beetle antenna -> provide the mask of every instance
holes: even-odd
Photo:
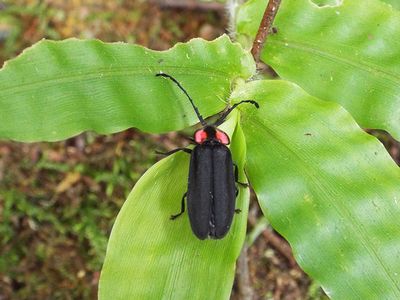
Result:
[[[175,78],[168,74],[161,72],[155,75],[157,76],[161,76],[169,79],[173,81],[183,92],[186,95],[190,102],[200,122],[203,126],[206,126],[207,124],[200,113],[199,113],[198,109],[195,105],[192,98],[191,98],[187,92],[182,86]]]
[[[217,126],[221,125],[224,122],[226,118],[235,108],[241,104],[245,103],[249,103],[254,105],[257,108],[259,108],[259,104],[256,101],[252,100],[244,100],[235,104],[223,113],[219,119],[212,125]]]

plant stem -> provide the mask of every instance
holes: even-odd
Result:
[[[238,260],[237,263],[237,285],[239,297],[239,299],[246,300],[250,300],[254,299],[254,292],[252,288],[249,269],[248,262],[248,257],[247,253],[248,251],[248,247],[246,243],[245,243],[242,250]]]
[[[260,60],[260,56],[262,47],[265,42],[268,35],[270,31],[277,12],[281,3],[281,0],[269,0],[267,7],[265,11],[252,47],[251,52],[257,64]]]

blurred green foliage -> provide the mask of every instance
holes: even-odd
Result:
[[[23,48],[33,42],[37,41],[41,37],[52,39],[60,39],[60,34],[48,23],[55,15],[58,12],[47,5],[44,1],[29,1],[23,5],[18,5],[18,3],[23,1],[14,1],[17,2],[9,5],[4,4],[0,12],[0,40],[2,43],[2,48],[0,52],[0,59],[5,60],[16,55]],[[31,31],[27,35],[25,29],[30,26]]]
[[[134,184],[145,170],[155,162],[156,158],[154,152],[157,148],[156,141],[151,139],[145,140],[132,130],[125,133],[105,138],[90,133],[60,144],[37,144],[32,147],[24,145],[22,151],[27,156],[20,156],[19,144],[10,144],[0,143],[0,156],[4,171],[0,186],[0,285],[0,290],[14,299],[43,299],[51,295],[56,299],[66,299],[67,294],[72,299],[84,299],[95,298],[98,273],[103,262],[109,233],[117,213]],[[81,153],[67,144],[78,140],[84,145]],[[117,149],[113,141],[117,141]]]

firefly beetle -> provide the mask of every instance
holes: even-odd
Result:
[[[226,235],[230,228],[235,211],[235,205],[237,193],[236,183],[240,184],[237,180],[237,169],[232,160],[231,152],[227,146],[230,142],[229,135],[216,127],[223,123],[228,115],[239,105],[243,103],[249,103],[259,108],[258,103],[252,100],[244,100],[235,104],[224,112],[214,124],[208,124],[202,117],[189,94],[175,78],[165,73],[160,72],[155,76],[161,76],[174,82],[187,97],[191,104],[200,122],[203,127],[194,133],[194,141],[196,145],[193,149],[185,148],[179,148],[163,154],[169,155],[178,151],[183,151],[191,154],[188,181],[188,187],[187,191],[182,198],[180,213],[171,216],[172,221],[185,212],[185,197],[187,202],[188,215],[192,230],[196,237],[202,240],[209,237],[213,239],[221,239]]]

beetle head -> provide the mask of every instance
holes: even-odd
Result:
[[[222,144],[227,145],[231,142],[228,135],[224,132],[213,126],[206,126],[201,129],[197,130],[194,135],[194,139],[197,144],[202,144],[207,141],[215,141]]]

